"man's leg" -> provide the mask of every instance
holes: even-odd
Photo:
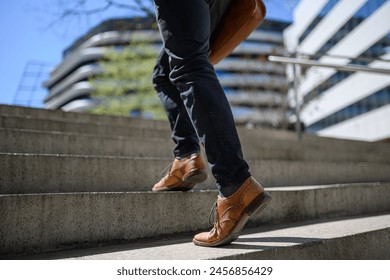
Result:
[[[167,115],[172,131],[172,138],[175,144],[173,152],[175,157],[185,157],[193,153],[198,153],[200,150],[199,143],[199,139],[189,118],[183,103],[180,97],[180,93],[176,87],[171,82],[169,78],[170,70],[168,59],[168,56],[163,49],[157,58],[157,62],[153,74],[153,85],[162,103]]]
[[[240,143],[229,104],[212,66],[209,61],[210,13],[209,1],[203,0],[155,0],[158,24],[162,37],[165,51],[169,57],[170,70],[170,80],[178,89],[188,114],[200,139],[205,146],[207,158],[210,164],[220,192],[216,205],[216,221],[213,228],[210,232],[204,232],[196,235],[193,240],[196,245],[205,246],[217,246],[227,244],[235,240],[239,235],[249,216],[255,211],[264,208],[270,200],[270,196],[266,193],[259,183],[250,176],[249,168],[243,157]]]
[[[199,139],[189,118],[179,92],[169,79],[170,67],[169,69],[168,57],[163,49],[157,60],[153,75],[153,84],[162,103],[167,114],[172,131],[172,138],[175,144],[174,150],[173,150],[175,158],[170,168],[163,178],[153,186],[153,191],[184,191],[192,189],[198,183],[200,183],[207,179],[206,166],[200,152]]]
[[[211,170],[217,181],[218,187],[222,194],[226,196],[234,192],[250,175],[247,164],[243,158],[240,144],[230,106],[213,68],[209,61],[210,12],[208,1],[204,0],[193,0],[189,1],[177,0],[155,0],[158,24],[162,35],[165,51],[169,56],[171,82],[178,88],[182,100],[200,139],[205,146],[206,153],[208,161],[211,165]]]

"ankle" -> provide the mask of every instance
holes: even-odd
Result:
[[[217,184],[217,185],[219,192],[219,196],[222,197],[226,198],[232,195],[240,189],[240,188],[245,182],[249,177],[241,181],[241,180],[237,183],[235,183],[231,182],[230,184],[226,184],[223,186],[219,184]]]
[[[186,153],[179,155],[177,155],[176,154],[175,159],[180,160],[191,157],[193,155],[199,154],[201,152],[199,151],[194,151],[192,152]]]

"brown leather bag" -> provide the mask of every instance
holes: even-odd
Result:
[[[228,55],[243,41],[260,25],[264,18],[266,13],[266,9],[262,0],[232,0],[221,20],[214,31],[211,35],[210,42],[211,53],[210,54],[210,61],[212,64],[216,64]]]

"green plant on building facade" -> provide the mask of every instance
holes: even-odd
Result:
[[[130,115],[158,119],[165,119],[166,115],[157,96],[152,84],[152,70],[156,60],[157,52],[155,48],[146,42],[136,41],[120,49],[116,47],[109,48],[99,63],[102,69],[101,73],[88,79],[93,88],[91,97],[99,101],[99,105],[91,109],[90,112],[98,114],[109,114],[126,116]]]

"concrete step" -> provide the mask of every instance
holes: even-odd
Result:
[[[78,122],[83,122],[96,123],[125,126],[133,124],[137,124],[140,126],[148,126],[153,128],[158,127],[164,128],[168,128],[168,122],[161,120],[148,120],[136,118],[115,116],[109,115],[99,115],[86,113],[72,112],[67,112],[60,110],[52,110],[18,106],[2,105],[0,103],[0,116],[7,116],[9,117],[14,116],[34,118],[42,119],[61,120],[73,121]]]
[[[112,135],[114,136],[106,135],[76,133],[52,131],[17,129],[0,129],[0,152],[7,153],[25,153],[48,154],[86,155],[121,156],[150,157],[173,157],[172,149],[174,143],[165,139],[145,137],[143,138],[137,136],[131,137]]]
[[[40,193],[67,192],[95,192],[118,191],[148,191],[161,178],[163,169],[171,163],[171,158],[124,157],[102,156],[47,155],[41,154],[22,154],[0,153],[0,193],[5,194]],[[354,162],[315,161],[267,160],[248,160],[253,175],[266,187],[322,184],[368,182],[390,182],[390,164],[380,163]],[[208,179],[196,188],[200,189],[215,189],[215,180],[209,173]]]
[[[83,246],[91,246],[135,240],[140,238],[159,237],[175,234],[191,233],[209,228],[208,215],[217,195],[217,191],[193,191],[185,193],[181,192],[167,193],[138,192],[96,193],[79,193],[0,195],[0,254],[5,256],[21,254],[31,254]],[[302,187],[283,187],[268,189],[273,198],[271,203],[263,212],[253,215],[247,225],[248,228],[266,224],[279,224],[327,218],[341,218],[350,216],[382,213],[390,211],[390,184],[371,183],[369,184],[354,184]]]
[[[31,120],[35,119],[65,121],[70,122],[96,124],[107,124],[113,127],[117,125],[121,127],[128,126],[133,127],[156,128],[163,129],[169,131],[169,126],[167,121],[149,120],[126,117],[122,117],[106,115],[98,115],[86,113],[66,112],[59,110],[51,110],[27,107],[4,105],[0,105],[0,116],[7,117],[26,117]],[[294,132],[278,130],[264,129],[247,129],[240,127],[238,129],[241,137],[252,139],[257,143],[259,139],[264,140],[270,139],[275,140],[284,140],[290,142],[297,142],[297,137]],[[351,144],[358,145],[360,149],[368,149],[374,147],[371,143],[357,141],[334,139],[323,137],[318,137],[313,135],[303,134],[302,142],[306,145],[314,141],[319,149],[325,144],[336,146],[341,144],[347,149]],[[383,150],[388,150],[390,145],[387,143],[376,143]],[[14,128],[34,129],[33,127],[25,126],[21,125],[20,127],[9,127]],[[61,129],[61,125],[53,128]],[[106,134],[113,135],[108,130]],[[119,131],[119,136],[124,134]],[[83,133],[89,133],[86,131],[80,131]],[[43,127],[37,129],[44,129],[44,125]],[[99,133],[95,131],[94,133]]]
[[[80,120],[54,119],[48,119],[25,116],[16,116],[0,115],[0,128],[10,129],[26,129],[31,130],[54,131],[89,134],[106,135],[114,135],[129,136],[146,137],[170,139],[171,133],[167,127],[162,128],[160,125],[153,122],[144,121],[140,122],[134,121],[127,124],[120,124],[82,121]]]
[[[95,134],[23,129],[0,128],[0,152],[7,153],[32,153],[55,154],[88,155],[121,156],[130,156],[169,157],[173,157],[172,151],[173,143],[169,138],[161,138]],[[354,143],[347,145],[334,145],[333,141],[329,143],[307,144],[305,142],[291,141],[276,139],[268,139],[248,137],[242,137],[242,144],[246,160],[247,159],[304,160],[310,160],[371,162],[378,162],[390,163],[390,145],[374,144],[366,145],[362,146],[360,142]],[[147,130],[147,129],[133,129],[134,134],[142,135],[150,132],[140,133],[135,133],[136,130]]]
[[[340,260],[389,260],[390,252],[387,247],[390,242],[390,214],[385,215],[355,217],[338,220],[316,220],[308,222],[293,223],[276,226],[264,226],[244,231],[242,235],[232,244],[218,248],[208,248],[196,246],[191,242],[192,234],[181,238],[169,238],[157,240],[140,241],[132,243],[50,253],[22,257],[22,259],[31,259],[50,260],[54,259],[87,260],[214,260]]]
[[[124,117],[107,116],[68,112],[2,105],[0,105],[0,128],[10,128],[34,130],[42,130],[109,135],[148,137],[166,139],[170,139],[170,133],[168,122],[164,121],[147,120]],[[260,143],[269,141],[277,143],[272,144],[273,148],[279,146],[288,148],[289,152],[293,157],[299,155],[304,158],[310,158],[311,152],[305,152],[306,148],[325,150],[328,157],[323,160],[330,160],[336,154],[346,160],[353,160],[358,157],[369,158],[369,161],[383,161],[390,162],[390,145],[387,143],[371,143],[356,141],[333,139],[304,134],[302,141],[298,141],[295,133],[284,131],[264,129],[247,129],[238,127],[238,131],[247,155],[251,155],[255,153],[250,149],[254,143],[255,147]],[[291,146],[295,147],[291,152]],[[360,161],[365,161],[365,159],[361,158]]]
[[[106,115],[97,115],[85,113],[70,112],[66,112],[59,110],[52,110],[24,107],[4,105],[0,105],[0,116],[7,117],[27,117],[28,119],[61,120],[71,122],[80,122],[94,124],[108,124],[113,126],[117,125],[122,126],[133,126],[136,124],[139,126],[153,128],[159,128],[169,130],[168,121],[137,119],[139,118],[122,117]],[[289,131],[266,129],[249,129],[238,127],[239,130],[244,138],[249,132],[249,136],[254,136],[259,137],[262,139],[269,139],[267,138],[292,141],[297,141],[297,135],[293,132]],[[333,141],[336,143],[360,143],[364,146],[368,143],[364,142],[346,140],[334,139],[323,137],[318,137],[313,135],[303,134],[303,141],[309,142],[309,141],[313,140],[317,141],[322,139],[326,142]]]
[[[303,134],[301,142],[297,139],[296,135],[290,132],[284,131],[257,129],[244,129],[242,128],[237,130],[243,145],[244,154],[247,155],[255,151],[249,149],[252,147],[261,147],[265,150],[279,151],[292,159],[309,160],[324,160],[333,161],[331,160],[352,161],[383,162],[390,163],[390,143],[375,143],[347,140],[327,138],[307,134]],[[257,154],[257,158],[262,158],[261,152]]]
[[[16,117],[21,118],[25,117],[29,120],[52,120],[72,122],[86,124],[105,124],[111,126],[117,126],[122,127],[127,126],[131,127],[156,128],[169,131],[169,126],[167,121],[146,120],[126,117],[122,117],[101,115],[95,115],[86,113],[66,112],[59,110],[51,110],[5,105],[0,105],[0,119]],[[387,143],[375,143],[375,144],[359,141],[344,140],[321,137],[307,134],[303,134],[302,142],[306,145],[310,144],[314,142],[317,148],[322,148],[325,144],[336,146],[342,144],[346,150],[352,145],[358,145],[360,149],[367,149],[380,146],[382,150],[388,151],[390,145]],[[241,137],[253,139],[257,142],[258,138],[262,141],[269,140],[283,140],[289,142],[297,142],[298,140],[294,132],[280,130],[264,129],[248,129],[240,127],[238,129]],[[30,127],[28,122],[24,125],[19,121],[19,127],[6,125],[9,128],[34,129],[34,127]],[[59,124],[52,129],[54,131],[63,127]],[[119,135],[127,135],[122,132],[118,130]],[[45,129],[45,126],[36,128],[41,130]],[[89,133],[86,131],[81,129],[81,133]],[[110,130],[105,133],[112,135]],[[101,132],[96,131],[91,133],[97,134]],[[7,127],[0,125],[0,127]],[[354,151],[358,151],[356,148]]]

